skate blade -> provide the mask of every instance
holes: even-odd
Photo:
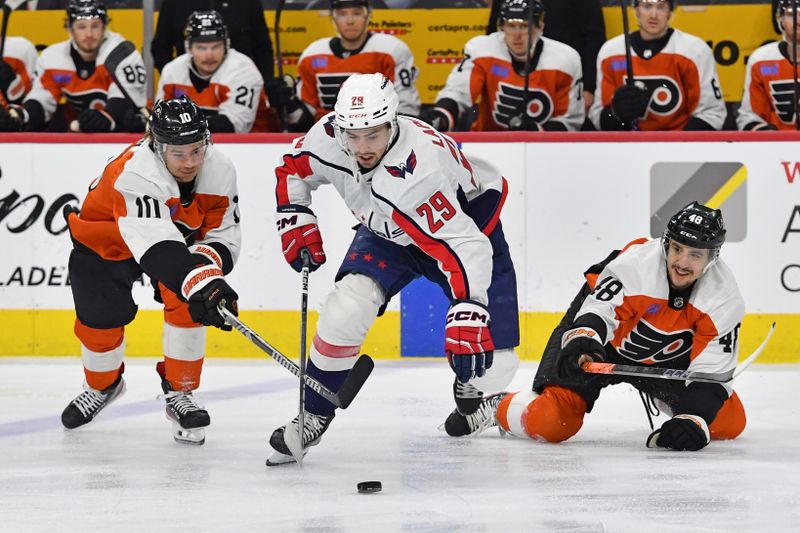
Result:
[[[177,443],[199,446],[205,444],[205,432],[204,428],[195,428],[189,429],[181,427],[177,422],[173,422],[172,430],[174,439]]]
[[[299,431],[290,430],[291,427],[293,430],[293,425],[289,425],[284,433],[284,441],[292,456],[298,465],[302,467],[303,458],[305,454],[300,437]]]
[[[267,458],[266,462],[266,466],[271,467],[280,466],[280,465],[296,463],[296,461],[294,457],[290,455],[287,455],[277,451],[273,451],[273,453]]]

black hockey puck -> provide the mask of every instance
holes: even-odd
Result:
[[[374,493],[382,491],[382,485],[380,481],[365,481],[357,483],[357,489],[359,493]]]

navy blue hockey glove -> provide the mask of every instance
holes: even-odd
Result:
[[[455,373],[458,380],[464,383],[475,377],[482,377],[488,368],[492,367],[494,346],[489,329],[490,318],[489,311],[479,303],[467,300],[461,300],[452,305],[447,314],[445,337],[445,350],[450,365]]]
[[[616,119],[624,123],[630,123],[637,119],[644,118],[652,95],[652,93],[641,84],[626,85],[618,88],[613,95],[611,105],[612,113]]]
[[[605,351],[599,335],[595,330],[587,327],[576,327],[564,333],[562,337],[562,346],[557,359],[557,372],[560,379],[572,382],[584,382],[589,375],[579,366],[585,362],[603,362],[605,357]]]
[[[78,120],[81,132],[94,133],[101,133],[110,132],[114,126],[114,122],[110,115],[105,111],[94,109],[85,109],[78,115]]]
[[[697,451],[708,445],[710,441],[710,434],[707,424],[704,419],[698,416],[682,414],[668,420],[657,430],[650,434],[646,443],[648,448],[660,447],[680,451]]]

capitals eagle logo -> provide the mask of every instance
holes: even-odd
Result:
[[[406,174],[413,174],[417,163],[417,159],[414,151],[412,150],[405,162],[397,166],[384,165],[384,166],[388,173],[394,177],[401,179],[405,179]]]

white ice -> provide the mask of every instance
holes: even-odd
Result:
[[[60,426],[60,412],[81,389],[82,369],[78,358],[0,359],[0,531],[159,531],[170,532],[317,531],[330,532],[389,531],[418,532],[463,531],[473,532],[566,531],[575,532],[800,531],[800,459],[797,390],[800,366],[754,365],[735,384],[748,412],[748,428],[736,441],[716,442],[697,453],[646,449],[643,445],[649,429],[640,399],[632,388],[622,385],[606,389],[578,435],[566,443],[554,445],[500,436],[493,430],[473,439],[452,439],[436,429],[452,408],[450,371],[442,361],[378,361],[373,375],[349,410],[339,412],[319,446],[311,449],[301,469],[294,465],[266,468],[267,436],[297,413],[297,380],[272,361],[207,360],[199,396],[212,416],[205,446],[193,447],[174,442],[157,394],[160,390],[153,360],[129,359],[126,364],[127,394],[83,428],[67,432]],[[513,385],[527,389],[535,371],[534,364],[523,364]],[[357,482],[380,479],[384,490],[376,494],[357,494]]]

